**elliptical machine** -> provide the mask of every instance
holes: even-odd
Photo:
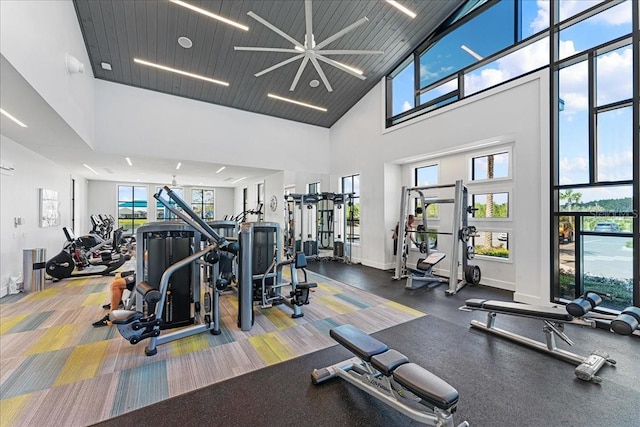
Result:
[[[110,247],[112,241],[117,242],[121,240],[122,229],[114,230],[114,238],[110,240],[104,240],[93,233],[76,238],[72,231],[63,226],[63,231],[66,237],[66,241],[61,252],[49,260],[45,265],[46,273],[55,280],[100,275],[110,275],[130,259],[130,255],[122,253],[117,247]],[[101,267],[106,267],[100,270],[92,269],[86,272],[73,274],[74,270],[81,271],[89,267]]]

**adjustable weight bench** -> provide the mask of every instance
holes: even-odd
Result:
[[[449,280],[442,277],[438,277],[433,274],[433,267],[445,258],[446,253],[432,252],[425,258],[420,258],[416,264],[416,269],[409,269],[411,273],[407,279],[405,287],[407,289],[418,289],[425,286],[429,288],[433,288],[442,284],[447,284]]]
[[[313,384],[318,384],[336,376],[340,377],[400,412],[421,423],[435,426],[454,427],[453,414],[457,407],[459,395],[457,390],[436,375],[414,363],[409,362],[407,357],[383,343],[351,325],[345,324],[330,330],[330,336],[357,356],[344,361],[324,368],[314,370],[311,375]],[[469,427],[468,423],[464,421],[458,427]]]
[[[636,307],[629,307],[616,317],[589,312],[603,301],[597,292],[586,292],[583,296],[571,302],[565,307],[550,307],[536,306],[513,302],[492,300],[474,299],[468,299],[460,309],[466,311],[473,311],[478,310],[487,312],[486,324],[473,319],[470,326],[543,352],[565,361],[576,365],[575,374],[581,380],[599,383],[603,380],[596,373],[606,364],[615,365],[615,360],[609,358],[608,353],[598,350],[585,357],[557,348],[555,339],[556,335],[568,344],[574,345],[564,332],[564,324],[570,324],[595,328],[603,328],[622,335],[629,335],[637,333],[640,320],[640,310]],[[518,334],[495,327],[497,314],[502,314],[539,319],[543,321],[543,331],[545,335],[545,343],[528,338]]]

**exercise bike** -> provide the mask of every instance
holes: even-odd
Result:
[[[120,242],[122,229],[114,230],[114,238],[110,240],[102,240],[99,236],[92,234],[81,236],[76,238],[72,231],[63,226],[63,231],[66,237],[66,241],[61,252],[49,260],[45,265],[46,273],[55,280],[60,280],[72,277],[84,277],[98,275],[110,275],[130,259],[130,255],[121,252],[118,246],[111,248],[112,241]],[[105,267],[99,270],[93,269],[86,272],[73,274],[74,270],[81,271],[89,267]]]

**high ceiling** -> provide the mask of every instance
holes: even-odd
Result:
[[[190,4],[238,22],[249,27],[247,32],[180,6],[168,0],[73,0],[95,78],[329,128],[465,0],[403,0],[399,2],[418,14],[414,20],[382,0],[314,0],[311,4],[311,22],[307,22],[304,0],[189,0]],[[260,180],[276,171],[264,169],[183,161],[180,170],[175,170],[180,159],[170,160],[150,157],[136,160],[133,168],[125,163],[124,156],[92,150],[6,59],[1,56],[2,104],[11,106],[22,117],[36,117],[25,130],[2,115],[0,122],[2,134],[55,162],[74,174],[93,180],[157,183],[170,183],[174,174],[178,185],[234,187]],[[316,46],[365,17],[369,20],[324,46],[323,50],[368,50],[385,52],[377,55],[326,55],[326,57],[362,70],[367,79],[363,80],[323,62],[318,63],[333,91],[329,92],[312,62],[307,63],[293,92],[289,90],[302,62],[300,58],[258,77],[255,74],[297,55],[298,53],[239,51],[233,47],[269,47],[292,49],[293,44],[275,31],[282,31],[303,45],[307,25],[312,27]],[[226,87],[134,63],[134,57],[228,82]],[[324,107],[328,110],[323,112],[268,98],[270,93]],[[177,43],[183,35],[192,40],[193,46],[186,50]],[[101,66],[102,62],[110,63],[112,70],[108,71]],[[90,165],[100,176],[86,169],[82,164]],[[318,80],[318,87],[310,87],[311,80]],[[223,172],[216,173],[222,166],[227,166]],[[280,30],[269,29],[267,25],[273,25]]]
[[[398,1],[418,15],[413,19],[383,0],[313,0],[311,4],[311,25],[316,45],[365,17],[369,20],[326,45],[322,49],[383,51],[383,54],[331,55],[331,59],[361,70],[367,78],[363,80],[324,62],[318,62],[333,90],[329,93],[313,63],[307,63],[294,90],[289,91],[303,59],[298,59],[258,77],[254,75],[301,53],[236,51],[233,47],[263,47],[293,49],[292,43],[252,16],[257,16],[302,44],[305,40],[306,25],[305,2],[301,0],[184,0],[189,4],[249,27],[248,31],[234,27],[167,0],[74,0],[77,13],[95,77],[101,79],[267,115],[330,128],[386,74],[461,4],[464,0],[402,0]],[[134,58],[140,59],[230,83],[224,86],[148,67],[134,62]],[[325,112],[295,105],[267,97],[269,93],[326,108]],[[188,37],[194,44],[186,50],[178,44],[178,37]],[[102,69],[101,62],[110,63],[112,70]],[[309,85],[314,79],[320,84],[316,88]]]

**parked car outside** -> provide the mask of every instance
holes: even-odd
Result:
[[[559,223],[559,239],[560,243],[568,242],[572,242],[574,239],[574,229],[572,223],[568,221],[563,221]]]
[[[612,222],[598,222],[594,227],[594,231],[599,232],[603,232],[616,233],[621,231],[619,226],[616,223]]]

